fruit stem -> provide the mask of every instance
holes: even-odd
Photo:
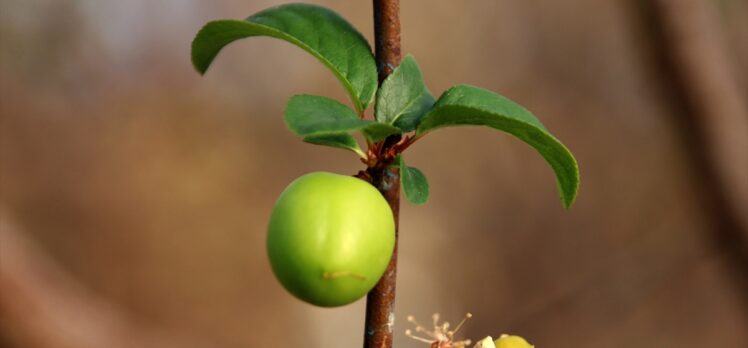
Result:
[[[398,243],[400,188],[399,168],[386,165],[377,165],[372,167],[370,163],[366,171],[372,183],[383,195],[392,209],[396,228],[395,245],[392,257],[386,271],[375,287],[367,296],[366,314],[364,338],[364,348],[391,348],[393,336],[395,289]],[[373,0],[375,48],[375,53],[380,85],[400,62],[401,58],[400,26],[399,15],[399,0]],[[382,143],[381,151],[376,151],[378,155],[387,153],[389,149],[399,143],[401,139],[398,135],[391,136]]]

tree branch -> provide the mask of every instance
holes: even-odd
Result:
[[[400,181],[398,168],[385,166],[379,166],[372,168],[368,168],[367,172],[372,180],[372,184],[377,187],[390,205],[395,219],[396,233],[396,240],[392,258],[384,274],[376,286],[367,296],[366,316],[364,340],[364,348],[388,348],[392,347],[397,259],[398,245],[397,238],[399,226]],[[375,43],[375,51],[380,83],[385,79],[400,62],[401,56],[399,11],[399,0],[373,0]],[[400,141],[400,136],[387,138],[384,142],[384,151]]]

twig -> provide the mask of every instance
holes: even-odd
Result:
[[[396,274],[398,245],[397,240],[399,225],[400,181],[398,168],[386,166],[370,167],[367,171],[372,179],[372,183],[379,189],[391,207],[395,219],[396,233],[396,240],[392,258],[384,274],[376,286],[367,296],[366,317],[364,339],[364,348],[391,348],[393,335]],[[399,0],[373,0],[375,40],[375,51],[380,83],[385,79],[400,62],[401,56],[399,10]],[[382,152],[386,152],[389,148],[400,141],[400,136],[385,139]]]

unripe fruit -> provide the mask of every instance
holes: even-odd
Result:
[[[519,336],[517,336],[502,334],[500,338],[495,341],[496,348],[532,348],[535,346],[530,345],[525,339]]]
[[[395,226],[392,211],[383,196],[370,184],[358,178],[323,172],[316,172],[302,176],[291,183],[283,192],[276,203],[271,216],[268,230],[267,249],[271,267],[276,277],[289,292],[298,298],[312,304],[327,307],[344,305],[355,301],[363,296],[374,287],[384,272],[392,255],[395,241]]]

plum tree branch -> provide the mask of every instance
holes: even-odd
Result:
[[[398,245],[400,190],[399,168],[384,166],[368,167],[367,172],[372,182],[384,196],[392,210],[395,221],[396,231],[395,246],[391,260],[384,274],[376,286],[368,293],[367,298],[364,343],[364,348],[391,348],[393,337],[395,292]],[[380,85],[400,62],[401,56],[400,24],[399,17],[399,0],[373,0],[375,43],[375,53]],[[383,142],[383,151],[400,142],[400,136],[392,136]]]

